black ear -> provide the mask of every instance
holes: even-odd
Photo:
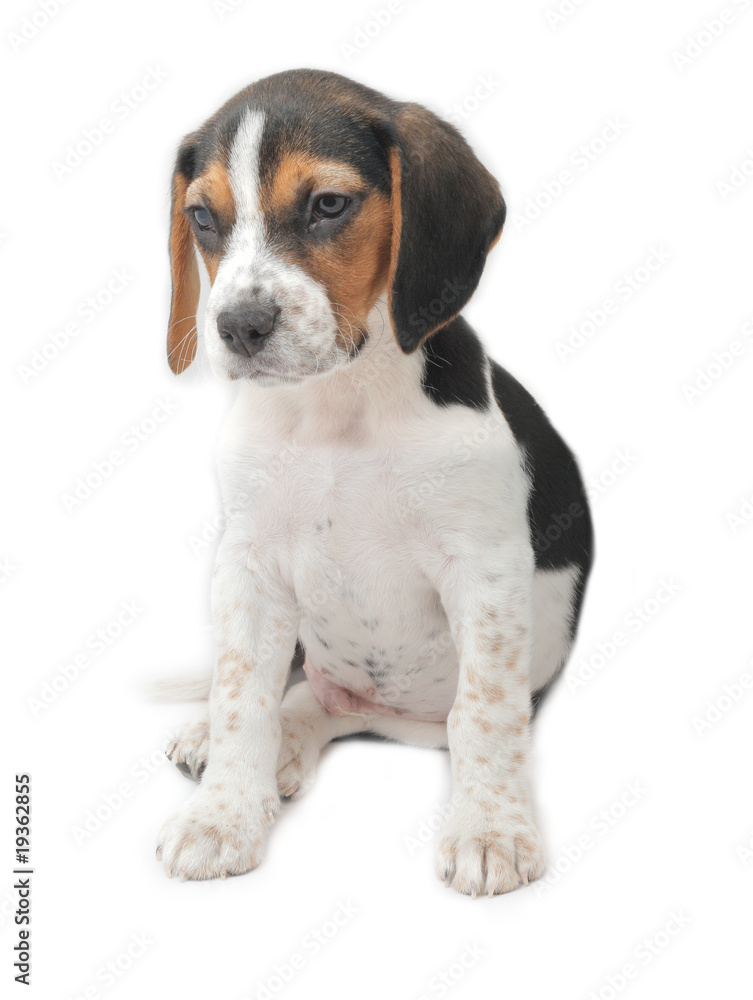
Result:
[[[196,315],[200,292],[199,272],[190,224],[184,210],[184,201],[187,188],[193,177],[195,162],[195,144],[193,135],[185,138],[179,148],[173,173],[171,189],[171,217],[169,247],[172,278],[172,297],[167,339],[168,362],[173,372],[179,375],[195,357],[197,344]]]
[[[390,166],[392,185],[393,232],[388,289],[389,310],[396,338],[403,351],[410,354],[429,335],[444,326],[460,312],[476,289],[489,251],[499,237],[507,210],[496,180],[486,170],[456,129],[419,105],[402,104],[393,122]]]

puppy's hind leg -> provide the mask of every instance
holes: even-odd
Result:
[[[410,745],[429,748],[448,749],[447,727],[446,723],[414,720],[407,718],[380,714],[372,716],[369,731],[393,740]]]
[[[281,796],[295,799],[304,794],[312,785],[321,749],[336,738],[370,730],[374,715],[360,714],[331,714],[326,711],[316,697],[308,680],[292,685],[286,693],[281,706],[280,720],[282,729],[282,740],[277,772],[278,789]]]

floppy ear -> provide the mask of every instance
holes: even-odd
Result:
[[[195,357],[197,340],[196,329],[196,314],[200,291],[199,272],[190,224],[184,209],[185,193],[193,175],[195,158],[195,145],[192,136],[188,136],[179,147],[172,178],[171,201],[171,220],[169,246],[172,276],[172,297],[167,339],[167,354],[170,367],[177,375],[186,368]]]
[[[389,153],[392,184],[393,234],[388,289],[389,310],[396,339],[405,353],[414,351],[426,337],[452,320],[466,304],[478,284],[489,250],[499,238],[507,210],[496,180],[487,172],[458,131],[418,104],[402,104],[393,123],[392,144]]]

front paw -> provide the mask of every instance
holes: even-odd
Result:
[[[255,806],[247,806],[248,797],[225,789],[218,790],[202,785],[181,809],[166,821],[160,834],[156,858],[162,862],[169,877],[176,875],[182,880],[201,880],[242,874],[256,868],[262,859],[268,831],[279,808],[279,798],[276,794],[254,797]]]
[[[185,725],[177,738],[173,739],[165,751],[166,755],[182,773],[196,781],[200,781],[207,764],[209,747],[209,723],[205,720]]]
[[[437,874],[445,883],[460,892],[474,897],[485,893],[490,896],[509,892],[532,881],[541,875],[545,866],[542,842],[533,818],[529,815],[517,813],[487,816],[476,809],[468,807],[461,809],[451,817],[444,830],[437,861]]]

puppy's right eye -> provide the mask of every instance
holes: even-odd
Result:
[[[214,231],[213,221],[210,213],[204,208],[197,208],[193,210],[194,219],[200,230],[205,231]]]

